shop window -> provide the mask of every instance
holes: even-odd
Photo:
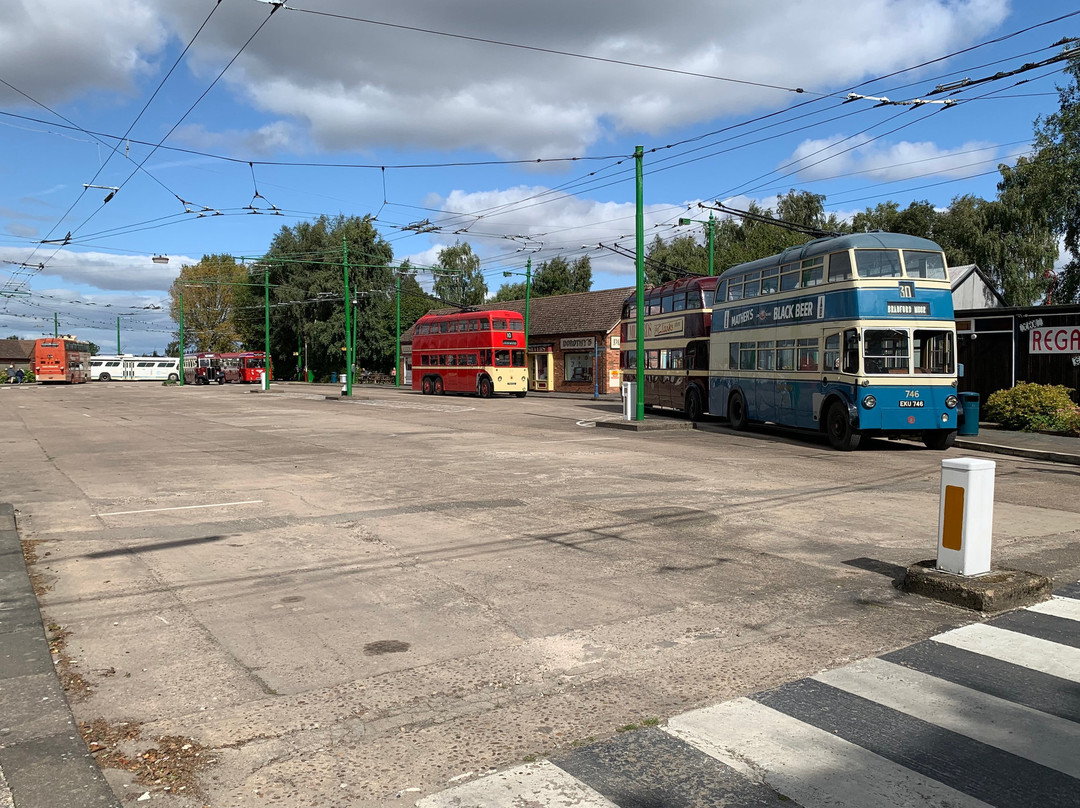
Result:
[[[564,357],[564,380],[568,382],[592,382],[594,357],[592,353],[566,353]],[[653,356],[651,367],[655,367],[658,360],[657,351],[648,351],[646,355],[647,363]]]

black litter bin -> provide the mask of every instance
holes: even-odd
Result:
[[[977,436],[979,433],[980,397],[978,393],[970,392],[959,392],[958,397],[959,402],[958,413],[958,425],[957,434],[961,436]]]

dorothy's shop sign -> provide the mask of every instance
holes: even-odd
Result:
[[[1080,326],[1062,326],[1052,327],[1032,328],[1029,332],[1029,354],[1080,354]]]

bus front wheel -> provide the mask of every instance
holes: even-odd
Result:
[[[99,381],[102,381],[107,382],[111,380],[111,378],[110,374],[106,373],[102,373],[99,377]]]
[[[493,393],[493,385],[489,377],[484,376],[479,380],[478,387],[478,393],[481,398],[490,398]]]
[[[955,441],[956,435],[956,430],[930,430],[923,433],[922,437],[922,441],[928,449],[939,451],[943,451],[952,447]]]
[[[732,394],[729,401],[728,410],[728,415],[731,427],[736,430],[741,431],[745,430],[748,425],[748,419],[745,401],[741,393],[737,391]]]
[[[172,382],[176,382],[180,379],[179,378],[178,374],[174,373],[172,373],[168,375],[168,380]]]
[[[834,400],[828,410],[826,422],[826,429],[829,440],[832,446],[839,451],[850,451],[857,448],[861,440],[861,435],[851,424],[846,405],[841,400]]]
[[[691,389],[687,394],[685,411],[688,419],[694,422],[701,420],[703,413],[701,395],[696,387]]]

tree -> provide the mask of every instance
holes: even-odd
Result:
[[[197,351],[210,351],[217,352],[234,350],[241,339],[238,327],[238,286],[229,285],[247,281],[247,268],[237,264],[232,255],[203,255],[198,264],[182,266],[179,275],[170,288],[170,313],[175,321],[180,322],[180,296],[183,296],[184,352],[191,346]]]
[[[372,217],[343,216],[331,217],[323,215],[315,220],[281,228],[257,266],[256,282],[262,279],[262,272],[268,269],[271,285],[271,353],[281,378],[306,362],[317,379],[345,369],[344,245],[347,245],[350,295],[355,301],[356,364],[370,368],[389,368],[392,364],[394,337],[392,247],[375,229]],[[245,318],[242,328],[244,345],[259,351],[264,343],[263,289],[245,286]]]
[[[1065,247],[1071,257],[1067,264],[1055,275],[1052,264],[1039,259],[1025,268],[1035,277],[1041,269],[1048,296],[1054,303],[1080,302],[1080,56],[1072,55],[1064,72],[1072,79],[1066,87],[1059,87],[1059,108],[1056,113],[1036,119],[1034,127],[1034,152],[1030,158],[1021,158],[1013,168],[1001,166],[1002,178],[998,186],[1000,199],[1008,208],[1014,226],[1020,233],[1025,228],[1038,234],[1049,232],[1063,239]],[[1040,278],[1032,277],[1029,286],[1037,286]]]
[[[592,283],[591,262],[588,256],[582,256],[571,263],[564,257],[558,256],[542,263],[533,274],[531,294],[542,297],[584,292],[590,291]]]
[[[481,305],[486,298],[487,288],[480,266],[480,258],[473,253],[470,245],[466,242],[457,241],[452,247],[443,248],[438,254],[438,265],[433,286],[435,296],[449,303],[463,307]]]
[[[516,283],[508,283],[501,285],[492,299],[493,302],[502,302],[523,300],[526,296],[526,281]]]

